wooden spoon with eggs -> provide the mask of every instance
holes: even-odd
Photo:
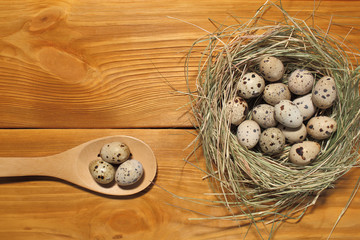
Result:
[[[135,194],[143,190],[149,186],[155,177],[157,169],[157,165],[154,153],[148,145],[142,141],[133,137],[120,135],[95,139],[84,143],[61,153],[49,156],[41,157],[29,157],[25,158],[11,157],[0,157],[0,177],[27,176],[49,176],[64,180],[98,193],[115,196],[123,196]],[[89,170],[89,165],[92,160],[97,159],[100,150],[102,146],[110,142],[116,142],[116,141],[124,143],[129,146],[133,158],[141,162],[144,169],[144,175],[140,181],[133,186],[121,187],[116,184],[101,185],[94,180]]]

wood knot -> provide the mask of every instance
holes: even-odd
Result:
[[[50,7],[52,8],[45,9],[38,13],[30,22],[30,24],[28,30],[31,32],[42,32],[47,30],[55,26],[56,26],[56,24],[62,20],[65,14],[64,10],[62,8],[56,7]]]
[[[123,237],[123,235],[122,234],[119,234],[115,235],[111,238],[115,240],[118,239],[122,239]]]
[[[111,219],[109,219],[108,225],[114,230],[119,233],[125,233],[131,234],[136,232],[148,230],[150,227],[148,223],[150,219],[146,219],[143,215],[138,213],[137,211],[128,209],[130,210],[126,210],[118,211],[112,215]],[[117,235],[123,237],[122,234]]]
[[[41,65],[52,73],[58,76],[62,79],[67,82],[73,83],[77,83],[82,81],[86,78],[88,69],[87,64],[78,58],[66,52],[53,47],[42,47],[38,53],[39,60]]]

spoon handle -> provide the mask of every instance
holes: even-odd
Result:
[[[0,157],[0,177],[23,176],[48,176],[70,180],[74,179],[74,171],[73,165],[69,164],[70,156],[70,152],[65,152],[58,154],[49,156],[41,157]]]
[[[27,158],[9,157],[0,157],[0,177],[23,176],[37,175],[40,176],[52,176],[52,171],[48,171],[54,166],[53,158],[48,156],[46,157],[31,157]]]

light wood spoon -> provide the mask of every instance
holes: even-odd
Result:
[[[147,144],[140,140],[133,137],[120,135],[95,139],[77,146],[64,152],[50,156],[21,158],[13,157],[0,157],[0,177],[25,176],[48,176],[58,178],[99,193],[116,196],[132,195],[143,190],[150,185],[156,174],[157,168],[156,160],[153,152]],[[144,168],[144,175],[140,181],[133,186],[123,187],[118,186],[116,183],[104,186],[95,182],[89,171],[89,163],[95,159],[99,159],[98,155],[102,146],[107,143],[115,141],[123,142],[129,146],[132,156],[131,158],[140,161]]]

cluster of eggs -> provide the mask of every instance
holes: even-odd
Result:
[[[289,152],[289,158],[292,163],[303,166],[308,164],[314,160],[320,151],[320,145],[317,140],[323,140],[328,138],[336,131],[337,125],[335,120],[327,116],[314,116],[318,109],[326,109],[331,107],[337,98],[336,87],[334,79],[329,76],[324,76],[316,82],[315,78],[311,72],[305,69],[297,69],[288,75],[287,85],[280,81],[283,78],[285,70],[283,63],[276,57],[271,56],[265,58],[260,61],[259,66],[260,74],[253,72],[249,72],[243,75],[237,83],[237,96],[226,103],[226,113],[232,124],[237,126],[237,137],[240,145],[249,149],[253,148],[258,145],[263,153],[270,155],[275,155],[281,153],[285,146],[286,142],[292,145]],[[260,95],[264,102],[254,106],[248,120],[246,119],[249,111],[248,100],[259,97]],[[310,136],[311,140],[306,140],[306,136]]]
[[[109,184],[115,179],[116,183],[120,186],[128,186],[138,182],[141,178],[144,172],[142,164],[138,161],[134,159],[130,159],[131,153],[129,147],[125,143],[119,142],[113,142],[106,144],[102,147],[98,156],[102,159],[93,160],[89,165],[89,170],[91,174],[95,181],[101,184]]]

